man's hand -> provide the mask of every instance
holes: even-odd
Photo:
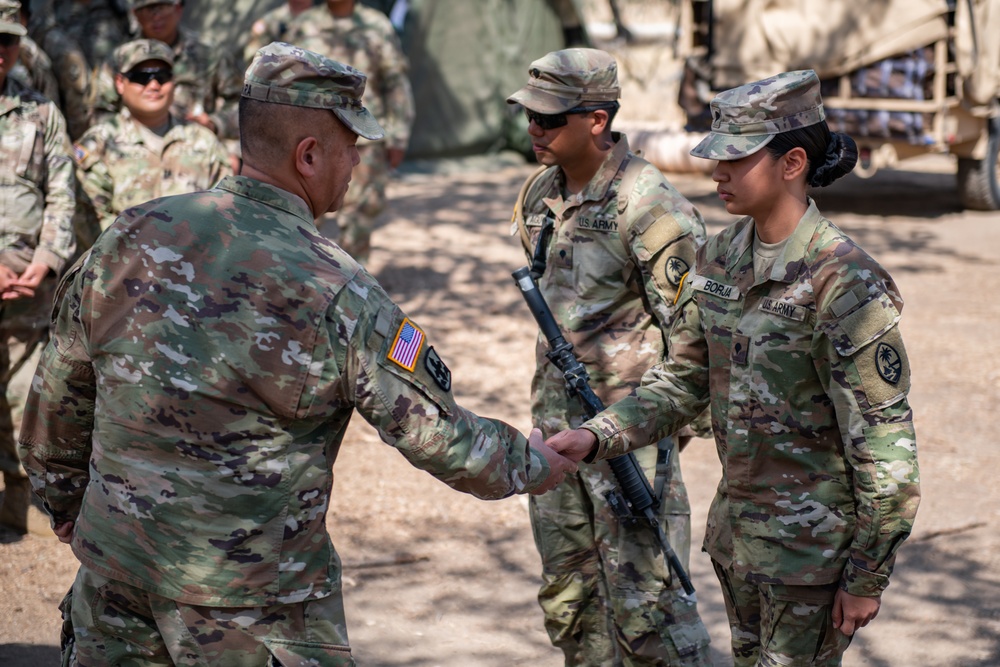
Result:
[[[540,495],[554,488],[563,482],[566,474],[576,472],[578,468],[574,462],[556,452],[544,443],[540,429],[532,429],[529,438],[529,445],[547,460],[551,470],[550,474],[541,486],[529,492],[534,495]]]
[[[832,613],[833,626],[846,635],[851,636],[859,629],[866,626],[869,622],[875,618],[880,608],[880,598],[856,596],[838,588],[835,595]]]
[[[18,279],[18,275],[11,269],[1,264],[0,265],[0,294],[4,295],[3,298],[7,298],[6,293],[12,289],[12,285]]]
[[[405,150],[397,148],[389,148],[387,151],[387,157],[390,169],[395,170],[402,164],[405,156]]]
[[[562,431],[549,438],[545,444],[564,456],[576,462],[580,462],[592,452],[598,443],[596,437],[591,431],[584,429]]]
[[[7,286],[2,291],[2,299],[7,300],[22,298],[29,298],[35,296],[35,291],[42,281],[48,274],[50,270],[48,266],[42,263],[33,263],[28,265],[24,272],[12,281],[8,282]]]
[[[69,521],[64,523],[56,524],[53,529],[53,530],[60,542],[67,544],[71,543],[75,522]]]
[[[205,127],[217,135],[217,129],[215,124],[207,113],[202,110],[199,113],[191,112],[186,115],[186,120],[190,122],[194,122]],[[198,105],[197,110],[201,109],[201,105]]]

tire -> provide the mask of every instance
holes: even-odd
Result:
[[[960,157],[958,161],[957,184],[962,205],[967,209],[987,211],[1000,210],[1000,117],[995,117],[988,122],[989,136],[986,157],[981,160]]]

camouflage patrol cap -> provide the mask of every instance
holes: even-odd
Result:
[[[713,119],[711,133],[689,153],[694,156],[714,160],[734,160],[753,154],[769,143],[776,134],[820,123],[826,118],[820,94],[820,82],[814,70],[801,70],[783,73],[722,92],[711,101],[710,106]]]
[[[173,50],[166,43],[152,39],[137,39],[121,45],[114,52],[113,56],[118,72],[127,73],[142,62],[156,60],[165,62],[172,67],[174,60]]]
[[[560,114],[577,107],[614,103],[620,96],[620,87],[618,82],[616,61],[611,55],[598,49],[572,48],[549,53],[529,65],[529,79],[528,84],[507,98],[509,104],[518,103],[528,109],[541,114]]]
[[[131,9],[134,11],[148,6],[164,4],[171,5],[178,5],[183,4],[183,0],[132,0],[130,3]]]
[[[23,36],[27,34],[27,29],[19,22],[19,12],[22,5],[16,0],[0,0],[0,33],[19,36]]]
[[[361,102],[367,78],[361,71],[308,50],[282,42],[273,42],[257,51],[245,74],[242,96],[248,98],[271,103],[330,110],[350,129],[358,135],[370,140],[382,139],[384,130]]]

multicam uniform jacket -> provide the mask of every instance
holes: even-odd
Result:
[[[389,149],[406,149],[415,112],[411,86],[407,75],[408,63],[398,38],[388,18],[377,10],[358,4],[351,17],[335,18],[324,4],[305,11],[292,21],[287,31],[286,41],[359,69],[367,75],[365,105],[385,130],[385,137],[380,143]],[[358,145],[366,145],[368,140],[360,139]]]
[[[263,606],[326,597],[339,583],[339,563],[326,529],[334,463],[350,417],[355,409],[413,464],[455,488],[489,499],[535,489],[548,474],[548,464],[507,424],[474,416],[453,402],[450,373],[421,330],[394,305],[370,275],[331,242],[318,235],[304,200],[251,178],[228,177],[210,191],[161,199],[127,210],[63,280],[61,305],[28,398],[20,449],[34,487],[56,522],[76,520],[73,550],[84,565],[102,575],[184,603],[215,606]]]
[[[75,204],[75,184],[64,118],[52,102],[8,76],[0,92],[0,181],[0,252],[17,254],[21,264],[39,260],[58,274],[76,249],[72,221]]]
[[[697,256],[696,269],[686,280],[678,303],[681,309],[670,335],[668,360],[648,371],[637,393],[613,406],[586,425],[599,439],[598,457],[611,457],[677,428],[709,403],[723,474],[709,516],[705,547],[714,559],[749,581],[802,585],[838,582],[851,594],[875,596],[887,586],[897,548],[910,532],[919,500],[915,436],[908,402],[909,368],[898,327],[902,301],[888,273],[815,209],[812,202],[768,275],[754,276],[752,243],[755,234],[753,220],[747,217],[710,240]]]
[[[242,88],[242,73],[229,55],[223,50],[214,48],[199,40],[196,34],[182,27],[178,40],[172,47],[174,52],[173,79],[175,85],[174,100],[170,110],[174,118],[185,119],[189,113],[206,112],[215,125],[217,135],[224,139],[238,139],[238,103]],[[102,121],[121,108],[121,101],[114,84],[115,69],[109,61],[105,61],[94,75],[91,103],[95,110],[95,119]]]
[[[556,321],[590,375],[592,387],[606,405],[625,396],[637,386],[644,371],[660,360],[664,349],[664,333],[674,317],[674,301],[681,278],[694,261],[695,250],[704,242],[704,224],[699,213],[668,183],[654,166],[646,164],[631,193],[627,211],[629,255],[620,236],[617,192],[628,161],[639,159],[630,153],[626,137],[616,134],[617,142],[595,177],[582,192],[564,199],[561,171],[552,167],[540,177],[526,199],[524,213],[533,248],[537,246],[541,229],[548,216],[555,226],[546,254],[546,270],[539,280],[539,288],[552,309]],[[540,337],[536,349],[537,369],[533,384],[532,418],[547,437],[559,431],[580,425],[585,417],[580,401],[567,397],[563,375],[544,356],[549,343]]]
[[[232,172],[226,149],[211,131],[199,124],[178,122],[171,117],[172,126],[162,139],[162,147],[153,145],[147,138],[147,132],[131,115],[128,109],[124,109],[110,120],[92,128],[73,146],[79,181],[97,216],[101,229],[106,229],[122,211],[132,206],[155,198],[207,189]]]

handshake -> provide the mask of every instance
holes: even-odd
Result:
[[[577,464],[585,458],[593,449],[596,444],[596,438],[593,433],[585,429],[567,430],[557,433],[544,442],[540,429],[532,429],[528,439],[531,447],[542,457],[547,461],[550,467],[550,474],[542,484],[530,493],[539,495],[551,490],[563,482],[566,474],[576,472],[578,468]]]

